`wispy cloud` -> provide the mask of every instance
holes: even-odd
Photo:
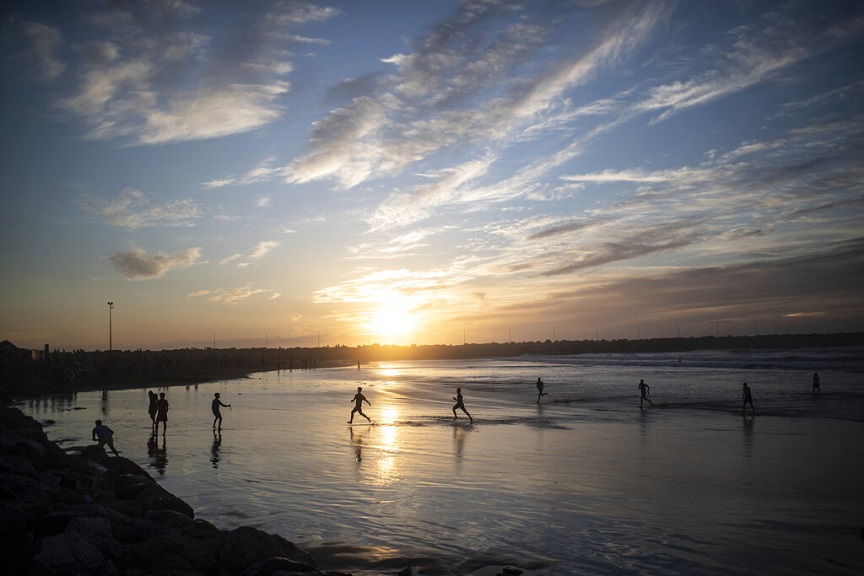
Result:
[[[120,193],[116,198],[107,199],[89,195],[83,195],[80,199],[81,204],[104,219],[107,224],[132,230],[150,227],[162,227],[191,226],[200,215],[200,210],[194,202],[186,199],[157,204],[146,194],[138,190],[127,188]]]
[[[189,267],[195,264],[201,255],[201,249],[196,247],[173,253],[157,252],[153,254],[149,254],[140,249],[136,249],[110,254],[109,260],[114,268],[129,280],[144,280],[164,277],[167,272],[173,269]]]
[[[257,288],[250,286],[242,286],[242,287],[227,289],[208,289],[196,291],[189,294],[189,298],[205,298],[209,301],[215,303],[232,305],[241,303],[251,299],[257,296],[265,296],[267,300],[273,300],[279,298],[282,294],[273,290]]]
[[[565,58],[556,65],[538,68],[523,65],[537,52],[549,48],[548,38],[558,27],[510,5],[484,2],[466,2],[454,17],[440,25],[416,43],[416,52],[397,55],[385,60],[396,68],[395,73],[381,77],[372,93],[356,97],[349,105],[333,111],[313,128],[312,151],[286,168],[289,182],[304,182],[331,177],[346,189],[370,179],[390,175],[456,145],[481,142],[505,142],[526,128],[535,115],[550,107],[563,91],[591,78],[598,70],[625,56],[647,38],[652,29],[668,15],[670,3],[655,3],[644,9],[624,10],[616,16],[605,39],[575,58]],[[487,26],[492,19],[510,17],[513,23],[494,32]],[[486,41],[475,42],[478,35]]]
[[[219,265],[225,265],[237,262],[236,267],[243,268],[251,266],[257,263],[268,255],[271,251],[280,246],[281,242],[277,241],[260,241],[249,254],[235,253],[221,260]]]
[[[77,116],[88,125],[87,137],[94,139],[124,138],[136,144],[155,144],[215,138],[253,130],[283,117],[280,100],[291,88],[285,78],[292,70],[290,46],[326,45],[326,41],[297,34],[306,24],[333,18],[339,11],[305,2],[278,3],[265,12],[237,5],[246,16],[219,23],[220,39],[209,35],[214,28],[207,26],[208,7],[170,0],[141,3],[84,6],[81,19],[88,27],[85,34],[64,39],[53,29],[35,22],[26,24],[47,77],[55,78],[63,71],[70,92],[58,101],[59,106]],[[195,75],[183,71],[196,70]]]

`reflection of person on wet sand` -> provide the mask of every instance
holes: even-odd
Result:
[[[96,425],[93,429],[92,434],[92,438],[94,441],[98,441],[97,448],[103,448],[106,444],[116,456],[120,456],[113,443],[113,430],[103,424],[101,420],[95,420]]]
[[[456,402],[452,409],[454,416],[454,420],[457,419],[457,414],[456,412],[457,408],[462,410],[469,418],[470,422],[473,423],[473,419],[464,406],[464,402],[463,397],[461,392],[461,388],[457,388],[457,396],[452,399]]]
[[[540,399],[543,396],[548,395],[548,393],[544,392],[544,384],[541,379],[542,378],[538,378],[536,384],[536,385],[538,392],[537,402],[539,405]]]
[[[355,440],[354,428],[349,428],[349,432],[351,444],[354,446],[355,452],[355,462],[362,462],[362,434],[358,434]]]
[[[821,380],[818,374],[814,372],[812,382],[812,390],[813,394],[818,394],[821,392],[820,388]]]
[[[222,416],[220,411],[220,407],[229,407],[232,405],[222,403],[220,399],[220,393],[214,393],[214,398],[211,404],[212,408],[212,412],[214,416],[213,428],[216,429],[218,424],[218,430],[221,430]]]
[[[641,395],[640,400],[640,408],[642,408],[645,400],[648,400],[649,404],[652,402],[647,397],[647,393],[648,395],[650,389],[648,385],[644,383],[644,380],[640,380],[640,382],[637,386],[640,391]]]
[[[155,427],[154,432],[158,434],[159,423],[163,422],[163,437],[167,430],[167,413],[169,409],[169,403],[165,397],[165,393],[163,392],[157,402],[157,410]]]
[[[364,401],[371,406],[371,404],[362,393],[362,387],[358,387],[357,392],[351,401],[355,403],[354,409],[352,409],[350,418],[348,422],[349,424],[353,422],[354,413],[358,413],[365,418],[371,423],[371,419],[363,413],[362,408],[362,404]]]
[[[221,445],[221,432],[214,430],[213,435],[213,442],[211,448],[211,456],[210,460],[214,468],[218,468],[218,464],[220,460],[219,452]]]
[[[157,409],[158,395],[154,392],[151,389],[148,393],[149,401],[148,413],[150,417],[151,421],[151,426],[155,434],[156,426],[156,419]]]
[[[742,397],[743,401],[742,410],[742,415],[746,414],[746,406],[749,402],[753,413],[755,416],[755,407],[753,406],[751,390],[745,381],[743,384],[743,393]]]
[[[148,442],[148,454],[151,458],[151,466],[155,467],[161,475],[164,475],[166,470],[168,461],[167,456],[167,445],[163,435],[162,446],[160,447],[158,443],[158,435],[153,434]]]

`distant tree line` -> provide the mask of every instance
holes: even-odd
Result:
[[[0,342],[0,398],[18,394],[39,394],[54,390],[78,390],[112,386],[163,385],[238,378],[251,373],[276,370],[313,370],[318,368],[401,360],[435,360],[515,357],[529,355],[573,355],[599,353],[678,353],[697,350],[720,349],[791,349],[809,347],[864,346],[864,333],[839,333],[835,334],[783,334],[748,336],[706,336],[702,337],[571,341],[567,340],[449,345],[378,345],[277,348],[193,348],[153,351],[146,350],[124,351],[33,351],[18,348],[8,341]]]

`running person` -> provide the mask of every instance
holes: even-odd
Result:
[[[457,419],[457,414],[456,412],[457,408],[462,410],[469,418],[470,422],[473,423],[473,419],[470,414],[466,409],[464,405],[463,397],[461,392],[461,388],[457,388],[457,397],[452,398],[456,403],[452,409],[454,416],[454,420]]]
[[[543,396],[548,395],[548,393],[544,392],[544,386],[545,386],[541,379],[542,378],[538,378],[536,384],[536,385],[538,392],[537,402],[539,405],[540,398]]]
[[[352,409],[350,418],[348,422],[349,424],[353,423],[354,414],[358,413],[365,418],[366,418],[369,423],[371,423],[371,419],[363,413],[362,408],[362,404],[364,401],[371,406],[371,404],[362,393],[362,387],[358,387],[357,392],[351,401],[355,402],[355,407]]]
[[[644,380],[640,380],[640,382],[637,386],[640,391],[641,395],[640,400],[640,408],[644,407],[643,406],[643,401],[648,400],[650,404],[652,402],[646,398],[648,393],[649,393],[650,387],[644,383]]]

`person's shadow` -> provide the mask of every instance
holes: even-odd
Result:
[[[221,446],[222,439],[221,435],[221,431],[213,430],[213,442],[211,448],[211,454],[210,461],[212,464],[214,469],[218,469],[220,459],[220,455],[219,453]]]

